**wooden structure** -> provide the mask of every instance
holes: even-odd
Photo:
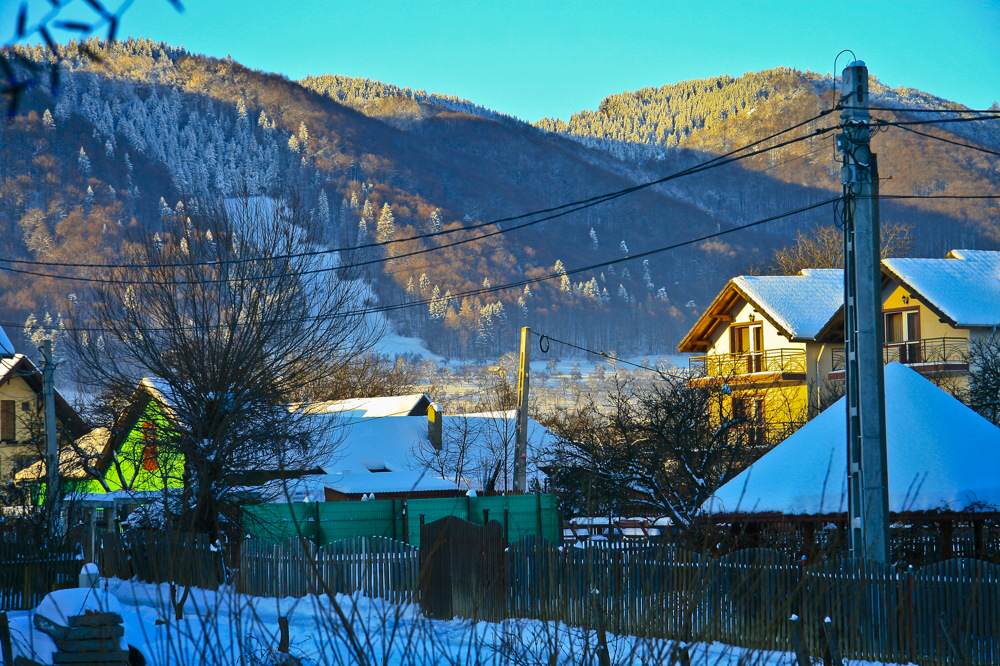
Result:
[[[505,615],[506,582],[504,552],[505,544],[501,524],[494,522],[477,525],[455,517],[448,517],[422,526],[421,533],[419,590],[422,610],[428,617],[447,619],[458,616],[487,620],[502,619]]]

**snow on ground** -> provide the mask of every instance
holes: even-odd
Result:
[[[151,666],[167,664],[277,664],[278,616],[288,617],[291,654],[305,664],[357,664],[345,626],[349,626],[357,645],[370,663],[409,666],[469,663],[488,665],[518,663],[594,664],[595,634],[557,624],[530,620],[511,620],[500,623],[426,619],[415,605],[400,604],[354,595],[337,595],[336,600],[345,620],[339,620],[334,604],[326,597],[276,599],[194,589],[184,604],[182,620],[173,620],[168,586],[110,579],[101,582],[120,601],[127,642],[141,651]],[[691,664],[722,664],[752,663],[770,666],[795,663],[791,653],[761,653],[717,643],[691,645]],[[649,641],[633,637],[608,635],[611,664],[666,664],[672,645],[669,641]],[[51,642],[31,629],[31,613],[25,611],[9,613],[18,654],[28,655],[31,640],[51,651]],[[553,662],[548,659],[554,645],[558,647],[558,658]]]

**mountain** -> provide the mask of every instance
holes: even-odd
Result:
[[[108,46],[91,41],[104,63],[85,58],[74,44],[67,49],[60,94],[33,89],[20,116],[0,130],[0,241],[5,258],[113,260],[125,238],[198,214],[214,201],[242,192],[279,197],[292,190],[324,224],[331,247],[358,243],[362,217],[370,235],[382,206],[391,206],[396,237],[464,226],[628,187],[639,179],[671,172],[817,113],[830,81],[786,69],[711,82],[698,82],[610,97],[598,110],[535,126],[461,99],[341,76],[315,76],[299,82],[146,40],[128,40]],[[820,138],[509,233],[373,266],[366,276],[379,303],[394,303],[471,290],[626,256],[829,197],[838,170]],[[570,278],[392,313],[397,333],[424,338],[434,352],[449,356],[494,356],[513,348],[517,327],[528,324],[545,333],[596,348],[628,352],[668,352],[688,322],[730,275],[769,264],[773,249],[788,243],[792,230],[831,220],[829,207],[780,223]],[[879,136],[883,174],[914,191],[954,191],[962,184],[995,192],[996,168],[969,151],[941,150],[917,137],[889,131]],[[948,246],[997,246],[996,217],[979,205],[892,205],[884,206],[885,215],[920,228],[918,252],[936,254]],[[81,285],[5,272],[0,278],[0,320],[21,321],[28,312],[59,311]],[[456,240],[458,234],[391,245],[379,252],[395,255]],[[904,179],[884,163],[903,149],[913,172]],[[938,101],[911,93],[912,104],[937,105]],[[28,48],[21,53],[42,62],[45,52]],[[370,256],[351,251],[346,260]]]

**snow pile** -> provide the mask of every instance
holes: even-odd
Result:
[[[738,276],[733,279],[733,284],[795,340],[814,340],[843,304],[843,271],[839,269],[803,269],[798,276]]]
[[[959,326],[995,326],[1000,324],[1000,252],[980,250],[952,250],[947,258],[892,258],[883,260],[883,266],[926,302],[942,312]]]
[[[907,367],[894,363],[885,368],[889,508],[893,512],[946,510],[959,511],[996,510],[1000,503],[1000,429]],[[792,515],[837,513],[846,511],[846,400],[842,398],[722,487],[701,508],[708,513],[753,513],[774,512]]]

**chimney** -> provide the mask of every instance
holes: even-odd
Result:
[[[440,451],[442,447],[442,430],[443,414],[440,406],[435,402],[431,402],[427,409],[428,431],[428,439],[436,451]]]

